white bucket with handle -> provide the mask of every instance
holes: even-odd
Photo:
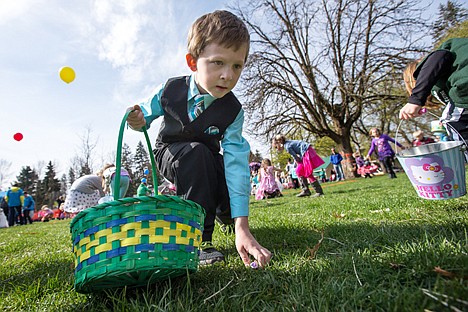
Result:
[[[450,199],[460,197],[466,194],[466,183],[464,153],[464,143],[459,141],[449,141],[429,144],[402,150],[396,154],[396,156],[411,182],[419,197],[431,200],[439,200]]]

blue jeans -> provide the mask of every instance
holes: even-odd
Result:
[[[333,164],[333,166],[337,176],[337,180],[344,180],[345,178],[341,163],[337,164]]]

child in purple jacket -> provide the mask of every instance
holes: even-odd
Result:
[[[397,177],[393,169],[393,162],[395,154],[389,142],[389,141],[394,143],[403,149],[403,146],[399,143],[389,136],[381,133],[379,129],[375,128],[371,128],[370,134],[373,138],[372,139],[371,146],[365,159],[370,159],[370,157],[374,151],[376,151],[379,159],[383,164],[386,169],[387,173],[389,174],[389,178],[397,178]]]

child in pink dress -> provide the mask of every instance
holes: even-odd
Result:
[[[323,190],[320,184],[316,179],[313,174],[314,169],[324,164],[323,159],[319,156],[311,145],[312,144],[299,140],[286,140],[284,135],[279,134],[274,137],[272,141],[272,147],[276,149],[280,152],[286,149],[296,161],[298,165],[296,169],[297,176],[299,177],[302,187],[302,192],[295,196],[299,197],[312,196],[308,186],[308,179],[312,182],[312,186],[316,192],[312,197],[318,197],[324,195]]]
[[[277,169],[272,166],[271,161],[267,158],[262,160],[261,166],[259,172],[260,179],[259,186],[256,193],[256,199],[258,200],[277,197],[283,196],[282,195],[277,182],[275,178],[275,171],[282,171]]]

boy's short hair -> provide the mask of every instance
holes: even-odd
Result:
[[[238,17],[229,11],[221,10],[217,10],[215,11],[204,15],[198,18],[192,25],[189,31],[187,48],[189,53],[196,59],[199,57],[208,44],[215,43],[228,48],[234,47],[237,51],[243,44],[247,44],[247,53],[245,59],[246,61],[250,45],[250,36],[247,28],[244,22]]]

